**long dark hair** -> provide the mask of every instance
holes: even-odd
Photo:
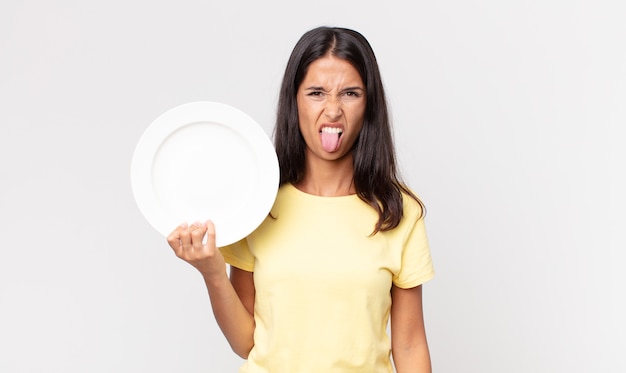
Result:
[[[376,210],[379,216],[373,232],[392,230],[401,222],[403,214],[402,191],[414,198],[421,207],[422,215],[425,210],[423,203],[401,182],[397,170],[396,159],[386,99],[378,65],[373,51],[368,41],[358,32],[344,28],[318,27],[305,33],[296,44],[288,61],[280,90],[274,138],[280,169],[280,185],[299,182],[304,178],[306,145],[299,128],[298,113],[296,95],[311,63],[329,53],[352,64],[359,73],[366,89],[366,106],[363,126],[353,149],[354,169],[354,184],[358,197]]]

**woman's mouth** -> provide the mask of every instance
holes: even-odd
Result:
[[[323,149],[328,152],[332,152],[336,151],[339,147],[341,143],[341,136],[343,132],[343,128],[328,126],[323,126],[320,131],[320,136]]]

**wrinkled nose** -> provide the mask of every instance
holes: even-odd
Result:
[[[333,98],[329,98],[326,102],[324,113],[329,120],[333,121],[341,117],[342,113],[342,109],[340,100]]]

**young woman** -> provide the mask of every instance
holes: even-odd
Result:
[[[180,226],[167,238],[176,255],[196,267],[203,275],[217,322],[234,351],[246,360],[240,372],[296,373],[301,372],[394,372],[431,372],[431,367],[422,311],[422,284],[434,276],[423,219],[424,209],[419,199],[399,180],[384,90],[375,56],[367,40],[358,32],[348,29],[320,27],[305,33],[295,46],[287,65],[280,93],[274,139],[280,167],[280,189],[269,217],[247,238],[231,246],[217,249],[215,245],[215,229],[211,222]],[[226,271],[226,263],[230,263],[230,280]],[[389,320],[391,333],[386,334]]]

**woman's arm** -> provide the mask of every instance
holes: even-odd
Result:
[[[432,373],[429,349],[426,337],[423,315],[422,300],[422,287],[418,286],[413,288],[405,289],[392,286],[391,329],[392,352],[395,368],[398,373]]]
[[[253,345],[253,334],[255,326],[252,310],[254,303],[254,286],[251,272],[247,272],[231,268],[231,280],[228,279],[225,261],[215,244],[215,230],[211,221],[201,224],[194,224],[190,226],[182,225],[172,232],[167,238],[168,242],[178,257],[195,267],[202,275],[206,284],[215,318],[220,328],[234,351],[243,358],[247,357]],[[206,233],[206,243],[202,242]]]

